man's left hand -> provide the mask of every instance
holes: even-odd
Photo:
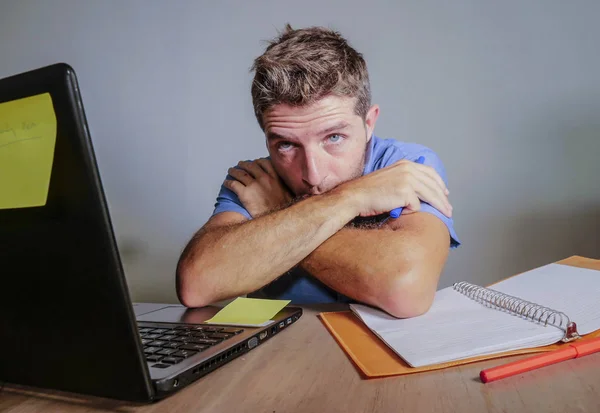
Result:
[[[225,179],[224,186],[236,193],[243,205],[253,218],[265,213],[279,209],[289,204],[293,199],[291,194],[282,181],[274,169],[269,159],[261,158],[250,162],[242,161],[238,162],[238,168],[229,168],[228,173],[234,180]]]

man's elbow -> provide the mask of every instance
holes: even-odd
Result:
[[[437,287],[437,276],[429,274],[421,274],[413,270],[412,272],[393,278],[388,288],[382,294],[380,301],[380,307],[391,315],[397,318],[409,318],[419,316],[424,314],[431,308]]]
[[[389,298],[386,302],[383,303],[382,308],[388,313],[394,317],[399,318],[410,318],[419,316],[425,314],[430,308],[433,302],[433,299],[426,296],[424,297],[419,297],[398,295],[398,296]]]
[[[176,279],[176,290],[177,296],[181,304],[189,308],[194,308],[207,306],[213,302],[212,298],[207,295],[202,293],[203,290],[208,291],[205,289],[199,288],[197,275],[190,266],[179,265],[177,270]]]

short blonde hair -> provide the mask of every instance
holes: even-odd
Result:
[[[255,59],[252,69],[255,73],[251,91],[255,114],[260,126],[264,129],[263,114],[272,106],[283,103],[296,106],[309,105],[331,94],[336,96],[357,98],[355,112],[364,119],[371,105],[371,97],[369,77],[365,60],[338,32],[322,27],[313,27],[295,30],[288,24],[283,32],[269,44],[264,53]]]

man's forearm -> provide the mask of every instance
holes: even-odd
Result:
[[[330,287],[340,293],[357,300],[376,305],[381,292],[386,290],[397,275],[403,271],[398,267],[400,254],[397,253],[398,235],[391,230],[375,230],[347,228],[340,231],[331,237],[317,248],[300,263],[301,267]],[[386,242],[387,237],[390,242]]]
[[[398,317],[408,317],[417,315],[427,309],[437,288],[437,283],[447,255],[447,238],[438,236],[431,237],[426,246],[416,241],[413,235],[415,231],[410,225],[405,228],[388,229],[343,229],[324,242],[301,262],[300,266],[331,288],[355,300],[379,307]],[[440,225],[431,216],[419,217],[412,216],[404,219],[409,221],[418,219],[430,221],[434,227]]]
[[[251,292],[267,284],[297,264],[316,248],[338,231],[356,215],[355,211],[348,197],[339,191],[319,196],[311,197],[288,208],[236,225],[219,228],[201,233],[189,245],[180,263],[178,276],[180,297],[185,304],[191,307],[206,305],[212,302]]]

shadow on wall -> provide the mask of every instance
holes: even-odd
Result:
[[[575,255],[600,259],[600,201],[599,203],[571,211],[559,210],[538,210],[526,215],[514,217],[497,217],[492,220],[486,220],[484,225],[473,225],[473,232],[464,234],[463,241],[466,245],[474,243],[466,248],[460,248],[451,254],[444,276],[440,280],[439,289],[447,287],[458,281],[467,281],[485,286],[513,275]],[[486,239],[478,244],[476,239]]]
[[[138,240],[126,239],[119,241],[119,250],[132,301],[137,302],[179,303],[175,289],[175,271],[180,251],[160,251]]]
[[[600,117],[600,95],[593,90],[588,93],[578,93],[575,99],[560,95],[560,102],[537,109],[537,115],[523,117],[522,122],[503,129],[497,138],[503,140],[498,149],[508,148],[494,165],[496,174],[502,174],[496,182],[477,181],[478,176],[469,177],[470,182],[462,184],[470,191],[468,196],[477,197],[483,185],[488,185],[503,195],[494,195],[494,203],[464,204],[470,208],[461,218],[467,224],[457,230],[464,245],[451,254],[439,288],[451,286],[455,282],[464,280],[483,285],[488,285],[512,275],[574,255],[600,259]],[[495,178],[492,172],[482,176]]]
[[[513,268],[511,269],[513,273],[529,269],[565,258],[572,255],[578,255],[593,258],[600,258],[600,203],[572,211],[537,211],[533,214],[507,224],[507,230],[519,235],[507,246],[504,256]]]
[[[518,236],[512,242],[511,255],[517,270],[525,270],[573,255],[600,258],[600,123],[597,113],[600,113],[600,96],[597,91],[591,90],[585,92],[577,91],[576,95],[563,95],[557,104],[543,108],[537,120],[530,122],[528,129],[535,130],[539,146],[550,143],[560,148],[559,159],[549,159],[546,168],[554,168],[553,162],[560,163],[559,169],[563,179],[548,187],[553,191],[545,194],[551,207],[542,206],[539,210],[531,208],[531,212],[508,225]],[[538,163],[547,161],[541,158]]]

